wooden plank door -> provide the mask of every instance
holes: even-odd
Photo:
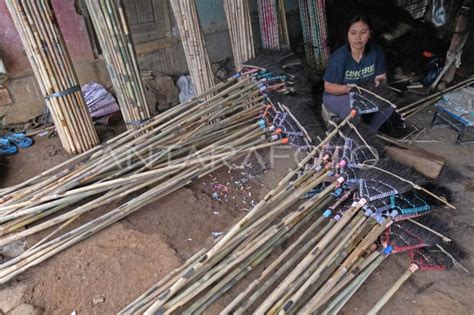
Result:
[[[170,22],[168,4],[168,0],[124,0],[124,4],[133,39],[135,44],[138,44],[151,41],[158,40],[162,38],[169,37],[171,27]]]

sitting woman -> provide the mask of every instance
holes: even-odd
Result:
[[[354,84],[359,84],[363,82],[372,81],[377,86],[381,84],[387,80],[386,73],[385,56],[382,48],[378,45],[369,41],[371,37],[372,30],[371,23],[368,17],[364,16],[354,16],[349,23],[347,35],[347,44],[337,49],[331,56],[323,78],[325,92],[323,96],[323,103],[328,110],[342,118],[347,117],[351,111],[350,105],[349,92]],[[373,114],[369,127],[372,131],[377,131],[392,114],[393,108],[389,107]]]

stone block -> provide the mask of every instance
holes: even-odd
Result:
[[[13,284],[0,290],[0,309],[3,313],[7,313],[11,311],[21,304],[22,304],[22,299],[25,293],[26,289],[26,285],[21,284],[17,283],[18,284]]]

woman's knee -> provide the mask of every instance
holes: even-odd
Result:
[[[347,116],[350,112],[351,108],[350,107],[350,102],[349,95],[345,94],[347,95],[324,95],[323,98],[323,103],[327,110],[340,116]]]

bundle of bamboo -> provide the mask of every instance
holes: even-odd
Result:
[[[141,123],[151,117],[147,102],[137,63],[136,56],[122,1],[113,0],[99,1],[87,0],[86,2],[90,16],[94,26],[104,54],[108,69],[118,100],[124,120],[128,129],[138,128]]]
[[[255,57],[255,51],[253,39],[253,35],[248,0],[224,0],[224,9],[230,36],[234,59],[234,64],[237,69],[246,61]]]
[[[303,34],[305,45],[306,58],[309,65],[319,71],[324,71],[330,55],[328,43],[327,25],[326,14],[325,0],[299,0],[300,16],[303,30]]]
[[[7,0],[7,6],[17,29],[38,83],[52,117],[63,146],[68,153],[74,154],[86,151],[97,145],[99,141],[81,91],[75,71],[51,5],[50,1],[31,1]]]
[[[215,84],[215,79],[212,70],[207,49],[201,27],[194,0],[177,0],[175,1],[171,1],[171,4],[177,24],[184,50],[189,70],[197,93],[200,94],[209,89]]]
[[[53,227],[58,227],[42,240],[22,254],[0,265],[0,283],[4,283],[20,273],[112,224],[143,206],[168,194],[238,157],[254,151],[286,143],[286,139],[279,134],[273,134],[259,118],[265,119],[269,111],[274,111],[273,107],[267,104],[267,96],[261,93],[264,88],[261,82],[245,78],[240,80],[236,76],[220,83],[210,90],[187,102],[149,120],[138,129],[128,131],[99,146],[20,184],[3,189],[0,201],[0,247]],[[82,215],[104,206],[114,201],[118,202],[132,193],[140,193],[138,196],[103,214],[69,231],[60,232]]]

